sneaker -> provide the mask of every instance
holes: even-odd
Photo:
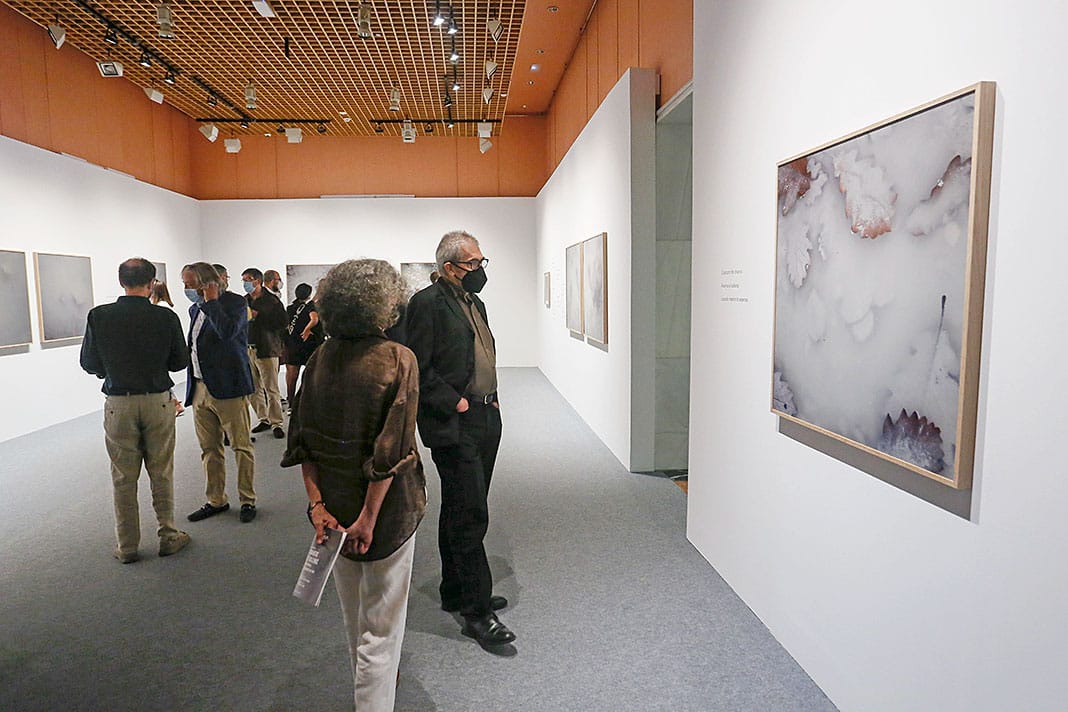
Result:
[[[242,523],[249,523],[255,519],[257,513],[255,505],[249,504],[242,504],[239,518]]]
[[[230,506],[228,503],[217,507],[206,502],[201,508],[192,513],[187,516],[188,520],[193,522],[200,521],[215,515],[229,510]]]
[[[262,421],[250,431],[253,433],[258,433],[266,431],[271,429],[270,423],[266,421]]]
[[[159,549],[159,556],[163,557],[173,555],[185,547],[190,542],[191,538],[188,534],[182,531],[178,532],[165,538],[161,538]]]
[[[284,430],[280,427],[275,426],[273,430],[273,434],[276,439],[282,439],[286,436]]]
[[[113,552],[114,557],[123,564],[127,564],[135,562],[139,560],[138,552],[124,553],[117,548]]]

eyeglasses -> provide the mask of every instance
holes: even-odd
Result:
[[[451,261],[453,264],[464,267],[468,271],[474,271],[480,268],[485,268],[489,262],[489,258],[482,258],[481,260],[477,259],[474,259],[462,262],[456,261]]]

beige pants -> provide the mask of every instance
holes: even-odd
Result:
[[[250,422],[246,397],[226,399],[217,399],[212,396],[203,382],[198,381],[195,386],[192,404],[195,430],[202,450],[202,461],[207,480],[206,493],[208,503],[215,507],[219,507],[229,502],[225,491],[226,475],[223,439],[224,433],[228,435],[236,457],[238,473],[238,492],[241,504],[255,504],[256,499],[253,486],[254,476],[254,452],[251,441]]]
[[[251,403],[259,422],[268,422],[272,427],[282,427],[283,421],[278,378],[279,372],[279,357],[258,358],[254,349],[250,349],[249,358],[252,368],[254,392],[250,398]]]
[[[150,480],[153,506],[158,524],[157,532],[161,540],[177,533],[174,522],[173,471],[175,440],[175,416],[170,394],[164,392],[155,394],[107,397],[104,414],[105,445],[111,461],[118,552],[124,555],[136,554],[140,541],[140,526],[137,487],[143,463]]]
[[[341,606],[348,639],[354,682],[355,708],[360,712],[389,712],[394,709],[398,669],[405,628],[414,552],[415,537],[414,533],[397,551],[382,561],[356,562],[339,556],[333,574]]]

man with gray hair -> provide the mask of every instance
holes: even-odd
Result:
[[[441,481],[441,508],[439,526],[439,549],[443,575],[439,589],[443,611],[458,612],[464,617],[462,633],[488,647],[514,642],[516,635],[500,622],[494,612],[508,606],[504,597],[492,595],[492,578],[483,542],[489,521],[487,497],[501,435],[501,421],[495,365],[495,343],[488,325],[486,307],[477,295],[487,281],[484,267],[488,264],[475,237],[461,230],[445,234],[437,247],[436,260],[440,279],[411,297],[406,314],[406,342],[418,359],[420,378],[418,429],[424,443],[430,450]]]

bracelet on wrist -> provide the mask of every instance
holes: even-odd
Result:
[[[323,500],[319,500],[309,504],[307,511],[309,516],[316,506],[323,506],[325,509],[325,504]]]

